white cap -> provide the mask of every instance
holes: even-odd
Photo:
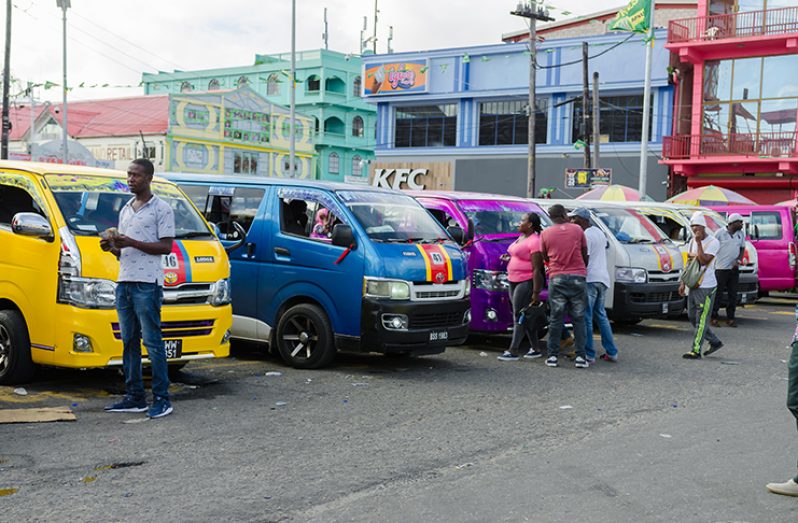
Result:
[[[692,216],[690,220],[690,226],[697,225],[701,226],[706,228],[706,221],[704,215],[701,211],[696,211]]]
[[[743,220],[742,216],[738,213],[733,213],[728,216],[728,223],[732,223],[738,221],[742,222]]]

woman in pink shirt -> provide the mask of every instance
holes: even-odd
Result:
[[[545,312],[539,298],[544,279],[544,272],[542,256],[540,252],[540,234],[542,230],[540,216],[534,213],[528,213],[523,218],[519,226],[520,237],[508,248],[508,254],[504,255],[505,259],[509,257],[507,269],[512,306],[515,320],[510,348],[497,358],[501,361],[516,361],[520,359],[519,349],[525,335],[529,339],[530,348],[523,358],[534,359],[543,356],[537,349],[538,337],[536,319],[540,319],[545,322]],[[523,314],[523,321],[520,321]]]

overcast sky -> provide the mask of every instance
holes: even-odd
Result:
[[[70,86],[101,84],[138,86],[142,72],[200,69],[252,64],[255,55],[290,51],[290,0],[73,0],[68,13],[68,82]],[[378,53],[386,52],[388,25],[394,26],[394,51],[409,51],[500,42],[501,34],[524,28],[524,21],[508,14],[517,3],[509,0],[379,0]],[[27,83],[62,82],[61,12],[54,0],[13,0],[11,73],[23,86]],[[297,0],[297,50],[322,47],[323,9],[328,8],[330,49],[357,53],[363,17],[368,15],[369,35],[373,29],[374,0]],[[553,0],[551,14],[558,20],[591,13],[598,9],[625,4],[624,0],[602,3],[586,0]],[[69,99],[103,98],[141,94],[141,87],[127,88],[74,88]],[[39,99],[60,100],[60,88],[38,89],[36,95]],[[20,91],[19,87],[12,87],[12,96]],[[0,17],[5,27],[5,10]]]

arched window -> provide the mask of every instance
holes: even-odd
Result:
[[[364,122],[361,116],[355,116],[352,121],[352,137],[364,137]]]
[[[360,76],[356,76],[353,81],[353,91],[352,93],[354,97],[360,97],[361,95],[361,86],[362,82]]]
[[[247,77],[246,76],[242,76],[238,78],[237,83],[237,87],[244,87],[248,85],[249,81]]]
[[[331,174],[340,174],[340,158],[338,153],[333,152],[329,154],[328,161],[328,172]]]
[[[267,81],[267,96],[280,96],[280,90],[279,79],[277,75],[273,73],[268,76]]]
[[[362,176],[363,168],[362,159],[360,155],[355,155],[352,159],[352,176]]]
[[[187,81],[183,81],[185,82],[182,82],[180,88],[180,92],[190,92],[194,89],[191,83]]]
[[[310,75],[307,79],[306,83],[308,92],[318,92],[320,89],[320,80],[319,76],[315,75]]]
[[[327,118],[324,123],[324,133],[330,133],[337,134],[342,136],[345,135],[345,124],[340,118],[332,116],[334,117]]]
[[[345,82],[336,76],[332,76],[325,80],[325,91],[340,94],[345,96],[345,91],[346,87]]]
[[[220,88],[220,84],[219,80],[215,79],[213,79],[209,82],[208,89],[210,91],[219,90]]]

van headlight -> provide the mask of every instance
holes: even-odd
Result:
[[[65,275],[60,275],[58,287],[58,302],[67,304],[82,308],[103,309],[112,309],[115,305],[115,297],[116,283],[109,280],[77,277]]]
[[[645,269],[628,267],[617,267],[615,273],[615,278],[617,282],[630,283],[637,283],[639,284],[647,282],[647,273]]]
[[[365,297],[384,298],[395,300],[406,300],[410,298],[410,288],[407,282],[398,280],[379,280],[366,278],[364,284],[364,293]]]
[[[496,271],[476,269],[473,272],[473,284],[475,288],[490,291],[501,291],[505,292],[509,290],[509,282],[507,278],[507,273],[503,271]]]
[[[231,292],[229,279],[222,279],[212,284],[211,293],[209,300],[209,303],[214,306],[223,306],[231,303]]]

